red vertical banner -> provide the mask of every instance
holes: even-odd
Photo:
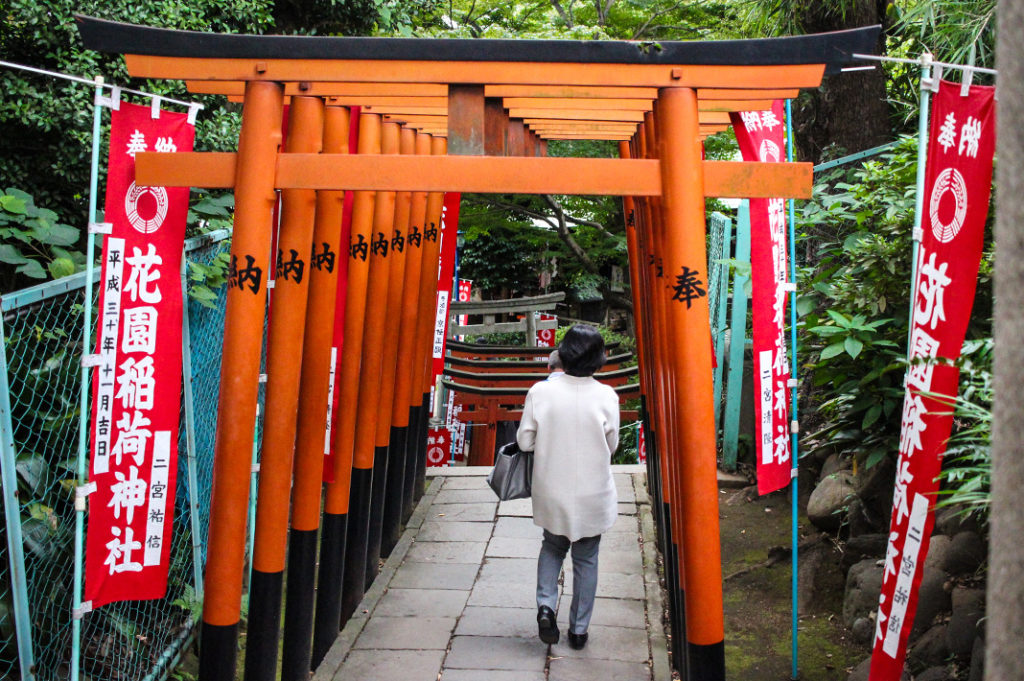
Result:
[[[791,473],[790,455],[789,390],[790,368],[787,356],[784,319],[787,305],[787,244],[785,202],[782,198],[750,200],[754,381],[756,428],[756,452],[758,487],[759,494],[767,494],[789,484]],[[785,160],[782,102],[776,100],[770,110],[732,113],[731,117],[744,161],[780,162]]]
[[[464,279],[458,279],[458,302],[469,302],[472,294],[472,280]],[[459,315],[458,324],[462,326],[468,323],[468,315]],[[460,340],[464,340],[463,339],[460,335]]]
[[[190,189],[137,186],[134,182],[136,152],[187,152],[193,149],[194,131],[185,114],[162,112],[155,119],[151,107],[124,103],[112,113],[105,218],[113,227],[105,239],[98,309],[97,366],[94,374],[91,434],[90,496],[86,550],[85,597],[95,608],[114,601],[162,598],[166,591],[171,548],[177,465],[177,451],[182,371],[182,297],[180,267]]]
[[[334,482],[334,446],[333,427],[337,422],[340,385],[336,380],[339,376],[344,333],[344,326],[347,297],[347,281],[349,257],[338,257],[337,262],[338,272],[330,365],[324,448],[324,464],[323,473],[324,481],[328,483]],[[350,242],[354,195],[352,191],[345,191],[340,239],[338,243],[342,245],[349,244],[348,251],[351,256],[353,247]],[[359,107],[350,107],[349,154],[356,154],[359,124]]]
[[[438,268],[438,288],[436,300],[436,311],[432,350],[433,367],[432,372],[432,385],[436,383],[436,379],[443,371],[446,336],[449,315],[448,311],[452,292],[457,241],[459,211],[461,194],[449,192],[444,197],[439,239],[441,240]],[[438,229],[433,224],[428,229]]]
[[[556,329],[544,329],[538,328],[536,332],[536,342],[538,347],[554,347],[555,343]],[[537,316],[538,321],[554,321],[558,318],[554,315],[539,313]]]
[[[958,393],[959,370],[947,362],[959,357],[973,305],[991,190],[996,129],[994,87],[972,86],[961,94],[961,86],[943,80],[934,101],[927,162],[921,239],[917,257],[909,356],[893,506],[870,673],[872,681],[897,680],[901,675],[934,520],[932,510],[943,456],[952,425],[952,401]]]

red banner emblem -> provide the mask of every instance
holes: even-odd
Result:
[[[952,426],[952,400],[958,392],[959,369],[938,359],[954,360],[960,356],[974,298],[990,197],[996,126],[993,86],[972,86],[963,97],[960,85],[942,81],[934,102],[925,184],[923,232],[918,252],[909,357],[894,498],[870,674],[872,681],[900,679],[917,602],[917,596],[934,521],[932,510],[942,458]]]
[[[782,488],[789,484],[791,471],[789,383],[790,369],[787,353],[784,323],[787,305],[787,244],[785,202],[781,199],[750,199],[754,382],[756,425],[756,450],[758,490],[762,495]],[[770,110],[732,113],[731,117],[741,152],[745,161],[780,162],[785,161],[782,101],[775,101]]]
[[[189,188],[142,187],[133,183],[135,153],[147,151],[163,152],[192,151],[195,130],[184,114],[163,112],[154,120],[150,107],[123,103],[112,115],[105,215],[113,230],[104,240],[102,275],[98,307],[97,369],[94,373],[90,483],[97,485],[90,495],[86,552],[85,597],[96,607],[118,600],[143,600],[163,597],[166,592],[175,497],[181,380],[182,297],[180,271]]]

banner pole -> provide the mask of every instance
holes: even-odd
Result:
[[[914,225],[912,235],[911,290],[908,329],[908,357],[910,350],[910,341],[913,328],[914,303],[916,299],[917,265],[922,232],[925,175],[927,162],[928,142],[928,127],[930,98],[932,54],[925,52],[921,57],[920,105],[919,110],[918,141]]]
[[[91,227],[96,221],[101,112],[102,107],[103,77],[97,76],[95,80],[89,203],[90,228],[87,233],[86,254],[86,284],[84,291],[82,358],[91,355],[93,290],[95,233]],[[82,600],[83,589],[84,537],[84,527],[87,496],[76,494],[74,569],[73,576],[72,643],[70,680],[77,681],[80,677],[81,629],[81,619],[84,614]],[[90,369],[83,365],[81,372],[79,431],[79,441],[76,476],[79,491],[85,484],[87,476],[86,466],[88,441],[87,432],[88,428]]]
[[[791,617],[792,621],[791,630],[792,647],[791,658],[791,678],[795,681],[798,677],[798,503],[798,439],[797,364],[797,339],[795,219],[794,200],[788,199],[790,267],[789,275],[790,291],[791,370],[790,390],[791,402],[791,484],[792,498],[791,505],[792,517],[791,522],[792,534]],[[786,106],[787,162],[794,162],[791,100],[787,98]]]
[[[196,455],[193,380],[191,357],[190,323],[188,310],[187,283],[187,251],[183,248],[181,264],[181,283],[183,296],[182,315],[182,368],[184,399],[184,412],[186,443],[186,464],[188,480],[188,501],[193,554],[193,575],[196,599],[201,601],[203,592],[202,571],[201,539],[198,515],[199,511]]]

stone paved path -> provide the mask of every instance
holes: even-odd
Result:
[[[314,681],[668,681],[669,675],[653,546],[653,529],[641,466],[616,466],[615,479],[620,501],[618,521],[601,541],[598,594],[587,647],[580,652],[569,648],[565,634],[572,591],[571,560],[566,559],[558,618],[562,639],[550,647],[537,638],[535,599],[536,560],[541,541],[541,529],[532,523],[530,500],[499,503],[484,481],[488,468],[438,469],[402,538],[353,617],[317,671]]]

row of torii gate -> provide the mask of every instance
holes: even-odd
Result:
[[[705,197],[810,197],[811,165],[704,161],[701,140],[728,127],[730,111],[765,110],[775,98],[791,98],[875,47],[879,27],[799,37],[740,41],[636,43],[612,42],[396,39],[217,35],[163,30],[78,17],[86,47],[124,55],[132,77],[185,80],[192,92],[224,94],[245,104],[237,153],[137,154],[137,184],[234,189],[236,206],[231,260],[268,271],[275,189],[283,195],[279,247],[308,254],[313,240],[344,254],[338,233],[345,190],[354,191],[352,240],[401,227],[439,225],[443,192],[610,195],[623,196],[649,452],[649,483],[656,506],[670,602],[674,664],[687,679],[724,679],[723,614],[708,299],[682,293],[686,283],[706,284]],[[296,281],[278,278],[268,339],[266,413],[248,627],[246,679],[274,678],[284,569],[288,562],[283,678],[307,678],[375,576],[382,535],[394,535],[422,485],[423,448],[436,283],[437,243],[425,239],[418,253],[348,259],[345,322],[335,483],[322,485],[322,461],[330,340],[337,270]],[[267,298],[266,286],[240,287],[236,276],[228,288],[198,676],[203,681],[234,678],[242,592],[250,458]],[[619,159],[546,158],[547,139],[619,140]],[[358,154],[348,154],[349,106],[360,106]],[[287,144],[281,149],[282,108],[291,103]],[[314,572],[319,531],[319,584]]]

